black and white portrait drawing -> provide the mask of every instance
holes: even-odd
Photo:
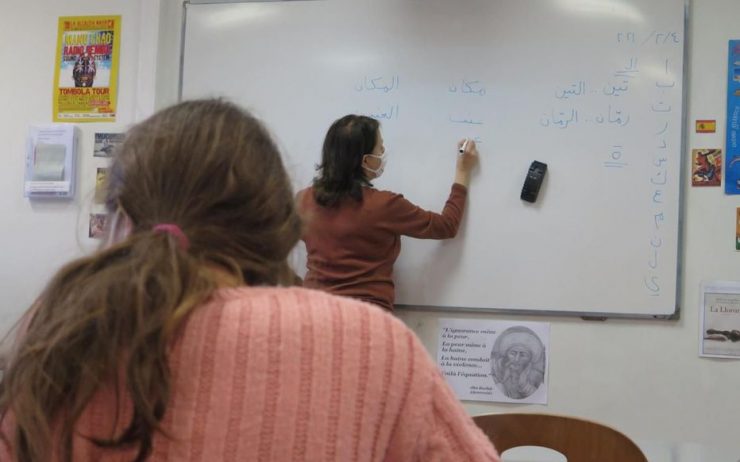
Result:
[[[546,360],[546,350],[544,344],[535,332],[527,327],[521,326],[513,326],[502,332],[497,338],[491,351],[491,366],[492,376],[496,387],[508,397],[516,400],[528,398],[545,382]]]

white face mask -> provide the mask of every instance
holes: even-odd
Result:
[[[366,156],[375,158],[380,159],[381,163],[377,169],[373,169],[369,167],[362,167],[375,174],[374,178],[378,178],[383,174],[387,161],[387,154],[384,152],[382,156],[375,155],[371,154],[367,154]]]

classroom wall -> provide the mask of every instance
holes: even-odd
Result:
[[[96,167],[104,165],[92,156],[93,135],[95,131],[121,129],[153,112],[159,9],[159,0],[110,0],[103,2],[92,0],[4,0],[0,17],[0,62],[3,70],[0,76],[0,100],[4,104],[0,114],[0,137],[3,141],[0,179],[0,335],[6,331],[29,305],[51,275],[61,264],[96,247],[97,242],[88,238],[88,214],[91,209]],[[52,119],[52,96],[58,16],[122,14],[122,40],[120,48],[120,67],[117,124],[80,124],[77,195],[72,201],[58,200],[30,201],[23,197],[23,185],[26,135],[29,125],[50,123]]]
[[[634,438],[645,440],[692,441],[740,449],[734,418],[740,414],[740,401],[734,398],[740,378],[739,362],[698,358],[698,288],[700,280],[726,279],[740,281],[740,255],[734,251],[735,207],[740,206],[740,198],[725,196],[719,188],[691,189],[685,172],[684,235],[681,302],[681,318],[676,321],[624,321],[588,322],[573,318],[488,316],[406,310],[397,313],[420,337],[432,355],[436,355],[437,320],[442,317],[533,320],[551,322],[550,403],[546,406],[531,406],[466,403],[469,412],[539,411],[579,415],[613,424]],[[58,16],[82,14],[123,14],[123,34],[119,88],[119,125],[125,126],[176,100],[181,0],[64,0],[37,0],[33,2],[6,0],[0,22],[0,62],[7,63],[0,78],[0,101],[6,103],[0,113],[0,132],[6,143],[0,177],[0,257],[0,329],[6,330],[31,301],[51,273],[63,262],[94,247],[95,243],[87,240],[87,211],[93,191],[95,162],[92,158],[92,134],[99,125],[82,125],[79,193],[73,202],[32,203],[22,197],[23,159],[27,125],[50,122],[56,21]],[[689,131],[686,148],[724,146],[726,67],[726,39],[740,37],[740,3],[735,0],[693,0],[690,13],[687,119],[718,119],[717,134],[697,135]]]

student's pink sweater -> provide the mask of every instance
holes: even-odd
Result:
[[[342,461],[415,461],[432,462],[499,461],[498,456],[486,436],[474,425],[413,333],[401,323],[375,306],[310,290],[275,288],[219,289],[210,302],[192,314],[171,353],[172,397],[162,425],[171,438],[156,434],[151,461]],[[78,435],[110,437],[116,406],[112,389],[100,390],[77,425]],[[133,453],[98,449],[81,436],[75,440],[73,461],[131,461]],[[124,402],[118,429],[131,417]],[[11,460],[6,448],[0,447],[0,460]],[[8,436],[12,424],[6,419],[4,430]]]

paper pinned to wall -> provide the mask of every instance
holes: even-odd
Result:
[[[725,194],[740,194],[740,40],[729,40],[729,47],[728,60],[727,99],[726,144],[726,157]]]
[[[62,181],[64,178],[64,170],[66,155],[66,147],[62,144],[53,144],[39,143],[35,149],[35,161],[32,178],[35,181]]]
[[[740,282],[728,281],[703,282],[701,286],[700,321],[700,356],[724,358],[740,358]]]
[[[55,197],[68,198],[74,196],[75,186],[76,150],[76,133],[75,126],[70,124],[51,124],[42,126],[31,126],[28,133],[26,156],[26,166],[24,188],[24,195],[29,198],[48,197]]]
[[[439,319],[438,364],[448,382],[461,400],[546,404],[548,395],[549,337],[550,323],[494,321],[484,321],[473,319]]]

